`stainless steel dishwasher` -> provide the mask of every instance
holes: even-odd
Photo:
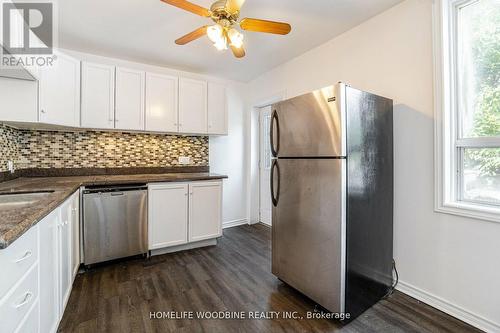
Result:
[[[137,185],[109,186],[94,186],[86,187],[83,192],[84,265],[89,265],[110,260],[147,253],[148,249],[147,224],[147,186],[143,184]]]

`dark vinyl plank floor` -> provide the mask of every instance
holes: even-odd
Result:
[[[203,319],[150,319],[150,312],[215,311],[247,312],[284,311],[295,312],[305,318],[308,311],[314,311],[315,303],[281,282],[271,274],[271,259],[270,229],[260,224],[251,226],[243,226],[226,229],[217,246],[191,250],[144,259],[134,259],[97,267],[77,276],[70,298],[58,331],[65,332],[290,332],[478,332],[474,328],[450,316],[399,292],[380,302],[350,323],[343,325],[338,321],[323,319]]]

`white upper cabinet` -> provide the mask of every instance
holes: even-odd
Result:
[[[57,53],[57,57],[52,66],[42,67],[39,72],[39,121],[43,123],[75,127],[80,126],[80,61],[64,54]]]
[[[16,79],[0,77],[0,121],[25,122],[36,123],[38,120],[37,101],[38,83],[35,81],[28,81]]]
[[[227,104],[226,89],[225,85],[213,82],[209,82],[208,85],[208,134],[217,135],[227,135],[228,131],[227,120]]]
[[[207,82],[205,81],[185,78],[179,78],[179,133],[203,134],[207,134]]]
[[[194,182],[189,184],[189,241],[192,242],[215,238],[222,235],[222,181],[217,181],[215,182]]]
[[[159,75],[161,74],[146,73],[146,122],[145,127],[146,131],[161,132],[178,132],[178,78],[173,76]]]
[[[82,62],[82,81],[81,94],[82,98],[81,105],[81,127],[86,128],[111,129],[114,128],[114,106],[115,98],[114,94],[115,86],[115,67],[113,66],[98,64],[87,62]]]
[[[116,84],[115,117],[115,128],[125,130],[144,130],[145,90],[145,72],[126,68],[116,67]]]

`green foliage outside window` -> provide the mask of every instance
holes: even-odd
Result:
[[[471,135],[474,137],[496,137],[500,136],[500,1],[496,0],[488,0],[481,4],[482,8],[481,15],[475,15],[472,39],[472,43],[473,47],[472,51],[473,65],[476,70],[476,85],[475,89],[478,93],[478,97],[476,100],[474,121]],[[500,148],[495,149],[472,149],[466,151],[466,160],[479,166],[479,170],[482,175],[489,176],[500,175]]]

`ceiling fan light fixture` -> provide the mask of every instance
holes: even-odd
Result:
[[[287,35],[291,30],[290,24],[282,22],[273,21],[251,18],[244,18],[240,20],[240,12],[245,0],[215,0],[208,9],[193,3],[189,0],[160,0],[163,2],[170,5],[212,20],[215,24],[210,26],[205,25],[175,40],[175,44],[182,45],[195,41],[205,35],[210,39],[215,48],[221,51],[226,50],[230,47],[233,54],[236,58],[243,58],[246,54],[243,43],[244,37],[242,33],[234,27],[239,27],[241,30],[281,35]]]
[[[233,28],[232,28],[228,30],[227,34],[229,38],[230,42],[230,45],[235,47],[240,49],[243,44],[244,35],[242,34],[237,30]]]
[[[227,44],[227,40],[225,36],[221,36],[214,44],[215,48],[220,51],[227,50],[228,48]]]
[[[207,27],[207,35],[210,40],[214,43],[216,43],[220,42],[221,39],[224,39],[223,32],[223,27],[218,24],[217,24]]]

